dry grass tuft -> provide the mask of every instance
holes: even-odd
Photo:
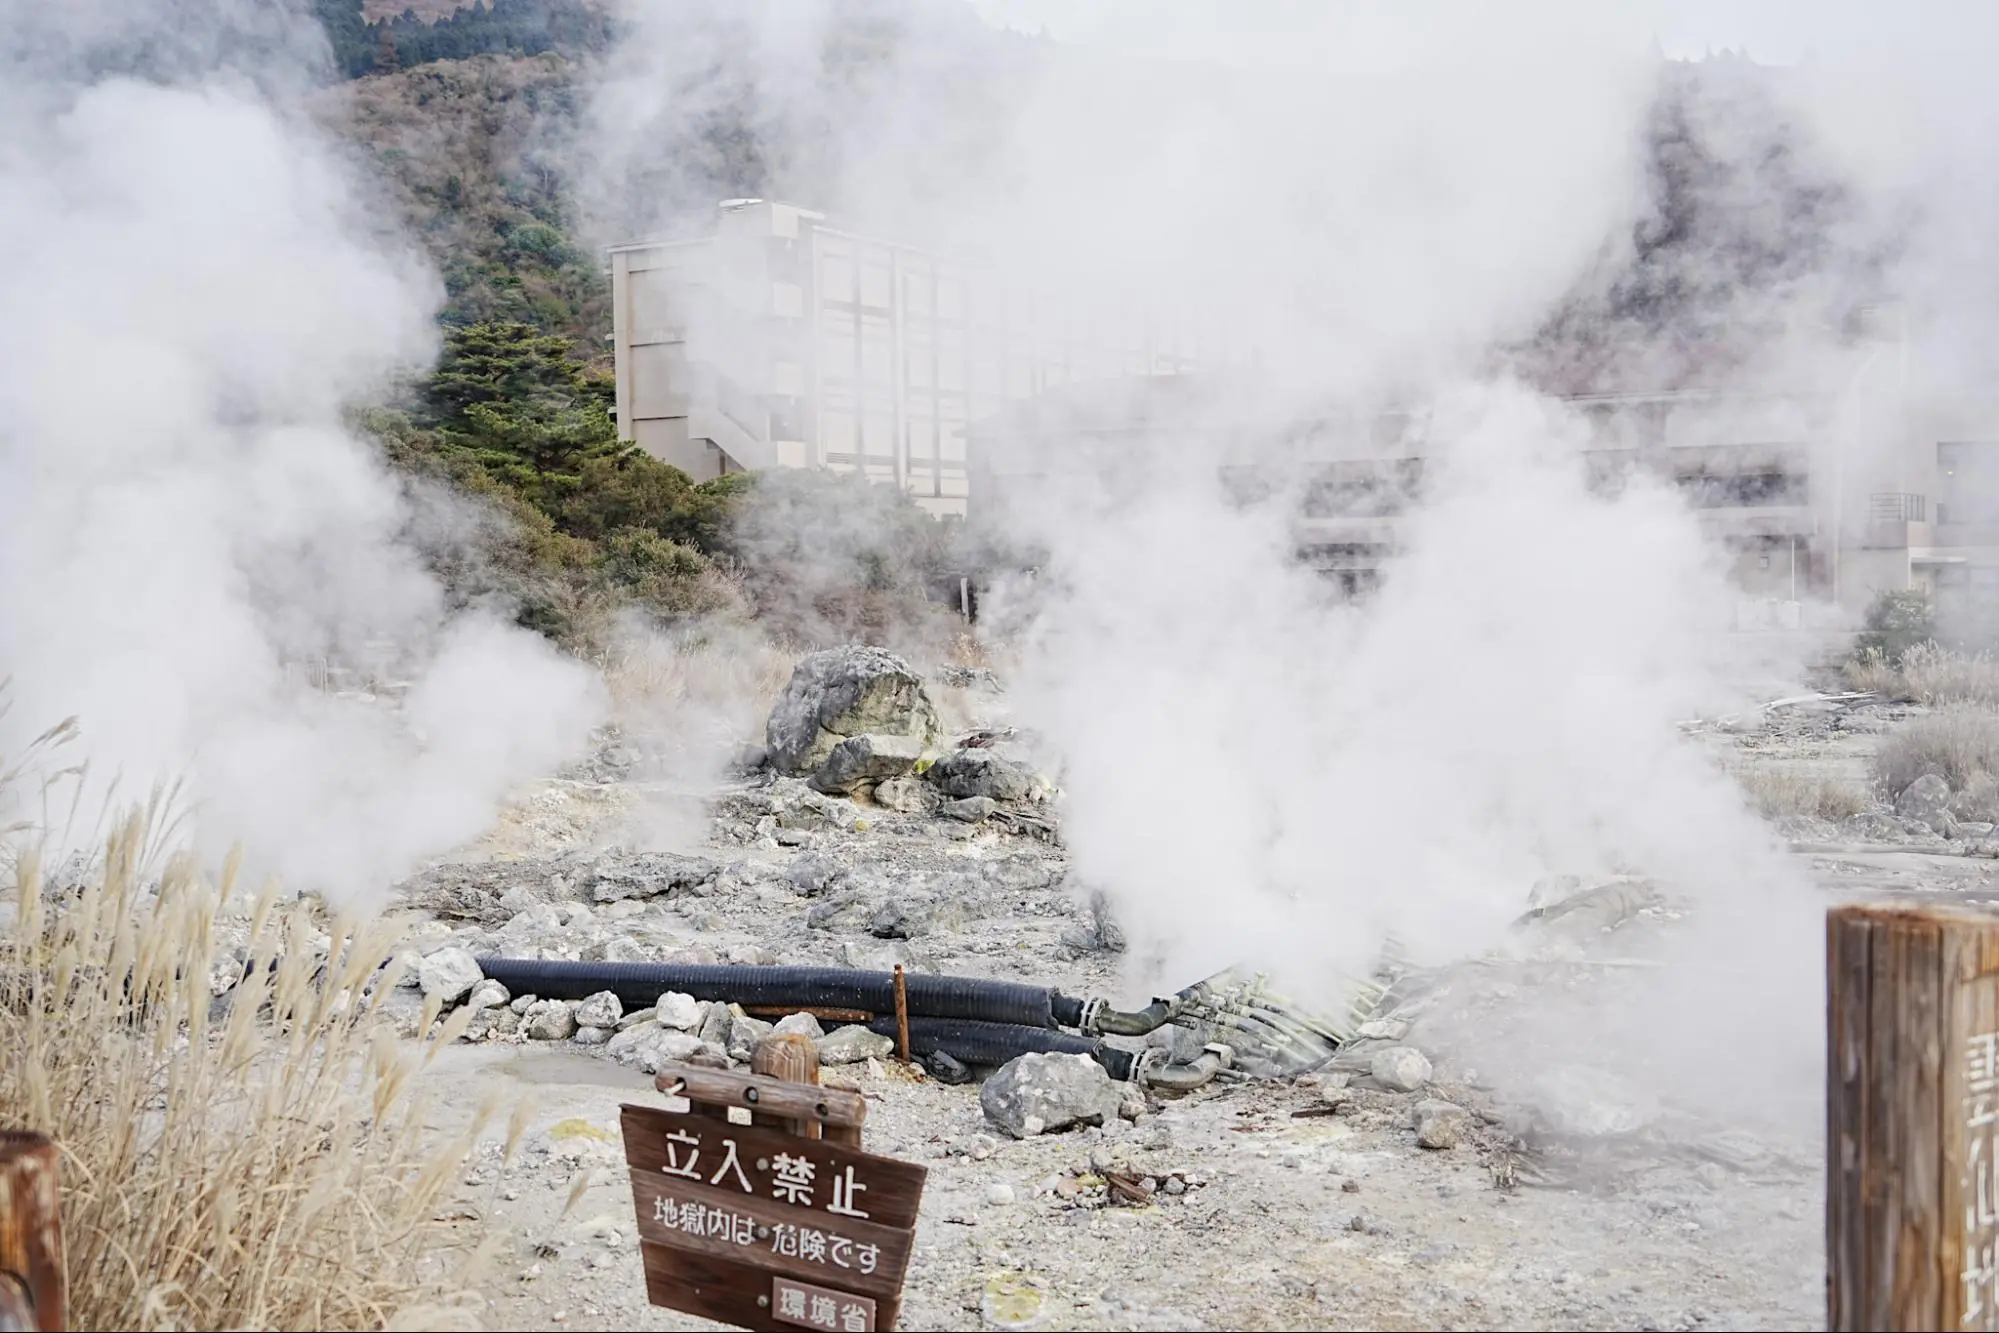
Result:
[[[1740,769],[1735,775],[1759,813],[1766,818],[1805,816],[1837,822],[1865,813],[1870,805],[1868,794],[1856,783],[1836,776],[1792,767],[1760,767]]]
[[[1924,773],[1934,773],[1944,778],[1954,792],[1967,793],[1989,786],[1999,771],[1999,711],[1958,704],[1912,719],[1882,737],[1873,760],[1877,787],[1891,800]]]
[[[754,719],[753,734],[761,735],[762,723],[793,672],[795,657],[754,631],[717,622],[678,633],[629,633],[603,661],[603,670],[617,716],[628,723],[671,716],[691,709],[722,717]]]
[[[16,919],[0,967],[0,1125],[48,1133],[60,1144],[73,1327],[93,1328],[375,1329],[414,1318],[425,1327],[465,1326],[465,1308],[451,1294],[466,1289],[436,1215],[481,1127],[436,1146],[424,1132],[426,1106],[408,1096],[412,1079],[465,1022],[426,1023],[430,1038],[416,1047],[400,1042],[378,1011],[395,978],[376,969],[393,951],[395,928],[335,923],[323,934],[306,902],[281,908],[274,890],[241,903],[233,863],[212,883],[186,857],[149,854],[145,820],[136,817],[117,829],[93,872],[63,886],[45,879],[32,849],[15,861]],[[217,1007],[211,985],[241,978],[226,1004]]]
[[[1874,691],[1891,698],[1914,700],[1930,706],[1973,705],[1999,708],[1999,661],[1987,653],[1966,654],[1926,642],[1906,650],[1898,664],[1891,663],[1878,651],[1865,652],[1848,661],[1844,671],[1852,688]]]

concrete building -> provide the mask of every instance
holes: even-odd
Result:
[[[1749,392],[1734,389],[1612,390],[1564,397],[1587,425],[1579,443],[1591,487],[1613,492],[1641,472],[1668,481],[1683,493],[1706,533],[1728,557],[1744,628],[1796,628],[1827,607],[1852,620],[1882,590],[1920,588],[1933,593],[1942,626],[1974,638],[1999,639],[1999,398],[1979,399],[1911,385],[1907,340],[1891,320],[1888,331],[1816,366],[1817,381]],[[1433,451],[1431,414],[1421,407],[1358,415],[1261,416],[1257,403],[1284,400],[1260,391],[1251,378],[1194,374],[1140,382],[1076,384],[1014,407],[973,431],[972,521],[1004,529],[1015,506],[1034,504],[1054,486],[1111,484],[1142,447],[1149,467],[1162,466],[1185,444],[1221,465],[1241,494],[1283,486],[1299,497],[1293,522],[1299,556],[1353,594],[1370,590],[1406,539],[1407,510],[1421,495]]]
[[[1074,381],[1174,373],[1228,359],[1229,349],[1145,319],[1094,320],[1075,303],[915,248],[834,228],[822,214],[774,201],[740,200],[722,203],[714,231],[691,239],[639,241],[609,249],[620,436],[699,479],[750,468],[815,467],[854,472],[901,487],[932,512],[963,514],[967,498],[967,429],[1004,405]]]

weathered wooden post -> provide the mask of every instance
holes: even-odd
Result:
[[[1846,906],[1828,916],[1828,1029],[1827,1220],[1828,1320],[1831,1330],[1999,1330],[1999,914],[1931,904]]]
[[[0,1132],[0,1328],[35,1330],[39,1333],[61,1333],[67,1325],[66,1276],[60,1217],[59,1154],[56,1144],[44,1135],[19,1132]]]

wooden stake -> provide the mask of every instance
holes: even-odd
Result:
[[[60,1214],[59,1154],[55,1143],[43,1135],[17,1132],[0,1133],[0,1283],[10,1278],[19,1284],[32,1308],[33,1323],[26,1326],[44,1333],[59,1333],[67,1328],[66,1281]],[[8,1307],[13,1303],[0,1295],[0,1318],[21,1313]],[[20,1296],[20,1290],[5,1295]]]
[[[751,1073],[794,1083],[818,1085],[820,1064],[816,1047],[810,1039],[799,1033],[762,1037],[753,1048],[751,1056]],[[815,1139],[820,1137],[821,1127],[816,1120],[795,1119],[782,1122],[791,1133]]]
[[[906,985],[903,964],[897,963],[894,967],[894,995],[898,1035],[898,1051],[900,1060],[906,1065],[911,1062]]]
[[[1833,1331],[1999,1329],[1999,915],[1931,904],[1839,907],[1828,916],[1828,1169],[1827,1210],[1828,1324]]]

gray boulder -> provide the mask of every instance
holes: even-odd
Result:
[[[523,1028],[530,1039],[546,1041],[563,1041],[572,1038],[578,1027],[573,1011],[567,1003],[555,1000],[541,1001],[523,1016]]]
[[[801,659],[770,715],[766,731],[768,762],[777,771],[801,776],[816,771],[844,739],[863,735],[905,737],[928,746],[940,730],[937,714],[920,677],[904,660],[879,648],[850,646],[812,653]]]
[[[476,984],[468,994],[466,1000],[467,1005],[477,1010],[492,1008],[503,1008],[509,1003],[510,995],[506,988],[497,981],[486,979]]]
[[[871,795],[876,805],[902,813],[919,814],[928,811],[939,798],[921,779],[913,775],[885,779],[877,785]]]
[[[821,793],[847,795],[862,787],[899,777],[910,772],[922,756],[925,746],[920,739],[899,735],[865,734],[844,739],[834,746],[825,761],[808,781],[808,785]]]
[[[617,1033],[610,1037],[605,1047],[606,1053],[626,1064],[635,1066],[647,1073],[657,1073],[664,1064],[686,1061],[704,1048],[704,1043],[694,1034],[662,1028],[655,1023],[648,1023]]]
[[[732,1012],[730,1025],[725,1046],[731,1058],[747,1060],[757,1043],[773,1031],[774,1024],[743,1014]]]
[[[1429,1082],[1433,1072],[1431,1062],[1417,1049],[1405,1045],[1378,1050],[1373,1056],[1369,1072],[1376,1082],[1391,1090],[1405,1092],[1417,1091]]]
[[[607,990],[592,995],[577,1003],[574,1012],[574,1016],[579,1026],[606,1029],[615,1029],[623,1015],[622,1005],[614,992]]]
[[[419,983],[426,998],[439,997],[448,1005],[471,992],[484,978],[475,958],[467,949],[447,946],[424,957],[418,968]]]
[[[772,1027],[771,1036],[799,1035],[814,1041],[824,1035],[822,1026],[815,1015],[803,1012],[788,1015],[782,1018]]]
[[[858,1063],[871,1058],[884,1059],[894,1051],[895,1043],[891,1038],[878,1034],[863,1026],[857,1024],[840,1027],[817,1040],[816,1045],[821,1063],[825,1065],[840,1065]]]
[[[677,992],[666,992],[661,995],[656,1004],[655,1015],[661,1026],[675,1031],[693,1031],[699,1028],[704,1011],[702,1003],[688,994]]]
[[[995,801],[1022,801],[1028,798],[1034,787],[1034,774],[1027,766],[983,748],[953,750],[925,769],[924,778],[945,795],[957,799],[988,797]]]
[[[1101,1126],[1117,1120],[1122,1096],[1101,1065],[1086,1055],[1036,1053],[1016,1057],[989,1076],[981,1090],[981,1106],[988,1119],[1014,1137],[1024,1138],[1081,1125]]]
[[[593,900],[601,904],[630,899],[682,893],[699,893],[713,884],[720,868],[710,860],[667,852],[648,852],[614,859],[608,857],[579,876],[579,887],[587,886]]]
[[[1452,1103],[1437,1099],[1426,1099],[1418,1103],[1413,1116],[1419,1146],[1430,1149],[1448,1149],[1457,1146],[1469,1124],[1469,1116],[1466,1110]]]
[[[1925,774],[1908,785],[1897,797],[1895,807],[1897,815],[1905,819],[1918,820],[1940,829],[1945,825],[1951,793],[1947,780],[1936,774]]]
[[[997,808],[997,802],[990,796],[981,795],[947,801],[940,812],[948,817],[968,823],[978,823],[990,817]]]

